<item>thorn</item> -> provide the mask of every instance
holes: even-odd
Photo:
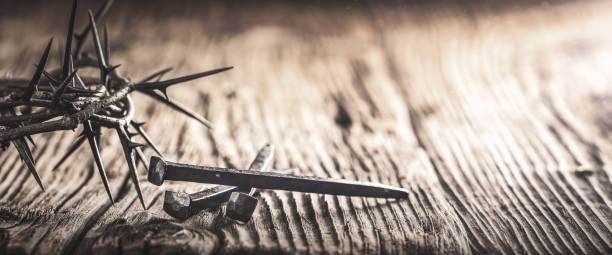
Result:
[[[98,125],[94,125],[96,126],[93,126],[94,133],[96,141],[99,146],[101,145],[101,127]]]
[[[73,57],[74,56],[70,55],[70,67],[69,72],[74,72],[75,68],[74,67],[74,62]],[[74,75],[71,79],[72,86],[75,87],[76,87],[76,81],[74,77]],[[76,73],[75,74],[76,76]]]
[[[98,32],[94,17],[90,9],[88,12],[90,21],[92,34],[97,57],[98,61],[98,65],[100,70],[100,78],[102,82],[106,81],[106,74],[107,64],[105,60],[105,59]]]
[[[68,30],[66,39],[66,43],[64,53],[64,57],[63,61],[62,70],[63,78],[67,77],[69,74],[69,67],[70,55],[72,54],[71,50],[72,44],[72,40],[74,32],[74,28],[75,20],[77,5],[77,0],[73,0],[72,8],[69,22],[68,26]]]
[[[131,123],[132,125],[136,130],[144,139],[157,154],[162,158],[164,158],[164,157],[156,145],[155,145],[147,134],[142,127],[145,123],[141,123],[133,121]]]
[[[71,54],[69,57],[69,73],[74,71],[74,64],[73,57]]]
[[[157,82],[161,81],[161,80],[163,77],[165,73],[161,73],[163,74],[159,75],[160,76],[156,78],[158,79],[154,80]]]
[[[60,84],[60,85],[56,91],[55,90],[54,97],[52,103],[54,105],[56,105],[59,101],[59,100],[65,91],[67,86],[70,84],[70,80],[74,77],[78,70],[79,69],[75,70]]]
[[[135,88],[139,90],[148,89],[157,89],[159,90],[164,89],[172,85],[185,82],[203,77],[226,71],[231,69],[234,67],[224,67],[226,68],[221,68],[203,72],[185,76],[164,81],[154,82],[147,82],[136,84]]]
[[[69,156],[73,154],[83,143],[86,139],[86,137],[84,136],[80,136],[77,141],[70,146],[68,150],[60,160],[56,163],[52,169],[56,170],[65,160],[69,158]]]
[[[50,82],[51,83],[56,84],[54,85],[58,85],[61,82],[58,80],[51,74],[46,71],[43,70],[43,74]],[[55,90],[55,89],[52,85],[51,87]]]
[[[63,52],[63,48],[61,42],[58,42],[57,45],[57,58],[59,62],[59,64],[60,68],[63,64],[63,56],[62,58]]]
[[[207,127],[212,129],[213,127],[212,123],[203,117],[196,113],[183,106],[178,103],[168,100],[162,95],[155,91],[145,90],[141,91],[139,91],[163,103],[177,111],[182,113],[198,121]]]
[[[146,146],[144,144],[133,142],[129,142],[129,147],[133,149],[142,147]]]
[[[144,210],[148,209],[145,204],[141,189],[140,184],[136,170],[134,152],[130,146],[131,141],[129,139],[123,127],[118,127],[116,129],[123,148],[124,153],[130,170],[130,174],[135,188],[139,197],[139,198]]]
[[[158,89],[165,98],[166,100],[170,101],[169,96],[167,94],[167,88],[165,87],[161,89]]]
[[[148,171],[148,164],[146,158],[146,157],[143,152],[141,148],[137,147],[139,148],[135,148],[136,155],[141,163],[142,163],[146,170]]]
[[[25,136],[32,145],[32,146],[36,146],[31,136],[30,135],[26,135],[28,136]]]
[[[108,39],[108,27],[106,23],[104,26],[104,50],[105,48],[104,54],[106,63],[110,63],[110,47]]]
[[[8,111],[14,116],[18,115],[14,107],[8,107]],[[29,135],[24,136],[29,140],[33,147],[35,144],[31,136]],[[19,127],[23,127],[23,123],[21,122],[17,122],[15,126]],[[31,154],[30,152],[30,157],[34,160],[31,156]]]
[[[76,79],[83,89],[87,89],[87,88],[84,82],[78,74],[75,74]]]
[[[77,40],[76,47],[74,55],[75,56],[79,59],[79,55],[86,39],[87,39],[87,36],[86,36],[91,28],[91,24],[88,24],[85,29],[81,32],[82,33],[74,36]],[[106,13],[110,8],[114,1],[112,0],[107,0],[97,11],[94,19],[99,21],[103,18]]]
[[[48,58],[50,50],[53,40],[53,38],[51,38],[46,47],[33,76],[29,83],[27,88],[23,95],[23,100],[25,101],[29,101],[35,90],[39,82]]]
[[[44,192],[45,190],[41,180],[35,168],[35,164],[31,154],[31,152],[23,138],[18,138],[20,139],[12,140],[12,141],[14,145],[17,149],[19,153],[22,160],[24,161],[30,172],[35,179],[38,184],[43,191]]]
[[[135,163],[134,160],[134,152],[131,152],[130,158],[131,158],[128,163],[130,166],[131,170],[130,170],[133,180],[135,188],[139,197],[139,199],[144,210],[148,210],[147,209],[142,192],[139,181],[137,176]]]
[[[25,151],[29,159],[32,163],[34,165],[36,163],[33,156],[31,151],[25,142],[26,141],[22,139],[22,141],[24,144],[26,149]]]
[[[93,130],[92,125],[90,121],[86,121],[82,124],[84,124],[84,131],[88,140],[93,155],[101,178],[105,188],[107,194],[112,204],[114,204],[114,202],[110,188],[109,182],[106,174],[98,147]]]
[[[115,65],[110,67],[105,68],[105,73],[108,74],[112,72],[116,69],[122,65],[120,64]]]
[[[174,69],[170,67],[157,72],[147,77],[138,83],[144,83],[149,81],[157,77],[159,79],[156,81],[159,81],[164,74],[173,70]]]
[[[106,73],[104,70],[105,75],[104,80],[102,83],[105,87],[108,87],[110,83],[111,77],[106,75]]]
[[[80,136],[86,136],[90,134],[94,134],[92,135],[97,136],[101,135],[101,131],[99,126],[92,124],[92,129],[89,131],[88,132],[85,128],[79,135]],[[99,143],[99,139],[97,142]]]

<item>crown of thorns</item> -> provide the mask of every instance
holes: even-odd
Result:
[[[60,68],[47,72],[45,68],[53,39],[49,40],[31,79],[27,80],[14,79],[8,80],[0,80],[0,146],[5,150],[13,143],[21,158],[40,187],[44,192],[44,188],[35,167],[35,161],[27,141],[34,145],[31,135],[62,130],[74,130],[81,124],[84,130],[54,168],[58,167],[83,143],[87,140],[90,146],[98,170],[111,203],[113,198],[98,147],[100,141],[101,127],[115,129],[120,140],[133,183],[143,207],[146,209],[136,170],[138,159],[147,169],[145,157],[141,148],[143,144],[136,143],[131,139],[139,134],[159,156],[163,156],[142,127],[144,123],[133,120],[135,109],[130,94],[137,91],[149,96],[173,109],[194,119],[208,127],[212,127],[210,122],[201,116],[176,102],[169,100],[165,90],[170,86],[228,70],[233,67],[226,67],[162,81],[161,77],[172,69],[170,68],[159,71],[138,82],[134,82],[120,75],[116,68],[120,65],[111,65],[108,37],[108,28],[104,27],[104,39],[102,44],[95,21],[102,19],[112,4],[113,0],[107,0],[94,16],[89,10],[89,23],[80,34],[75,34],[74,30],[77,1],[73,0],[68,26],[62,63]],[[96,59],[81,51],[88,37],[89,33],[93,41]],[[99,77],[81,77],[78,72],[81,68],[98,68],[100,73]]]

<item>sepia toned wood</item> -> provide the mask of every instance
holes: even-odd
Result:
[[[398,185],[412,192],[406,200],[361,198],[273,191],[259,192],[259,204],[249,224],[238,224],[224,216],[224,208],[206,210],[182,222],[163,212],[163,190],[194,192],[210,186],[167,181],[161,188],[146,182],[146,169],[138,168],[148,210],[143,210],[128,175],[128,169],[113,130],[103,132],[100,148],[116,204],[109,202],[88,147],[83,146],[58,169],[52,169],[81,130],[35,135],[37,168],[47,191],[42,192],[13,148],[0,153],[0,254],[71,254],[342,253],[459,253],[612,253],[612,187],[610,183],[612,148],[612,32],[612,1],[596,1],[527,3],[452,2],[417,3],[407,2],[267,3],[129,2],[117,1],[101,24],[108,23],[111,46],[110,64],[122,64],[119,70],[136,81],[166,67],[176,68],[166,78],[232,65],[234,70],[171,88],[168,96],[202,114],[216,125],[212,130],[140,94],[134,98],[137,109],[135,120],[148,122],[144,128],[168,160],[193,164],[246,168],[261,146],[270,141],[276,148],[273,168],[299,167],[301,174]],[[63,38],[70,2],[60,3],[0,3],[0,74],[9,77],[28,77],[49,37]],[[100,3],[78,2],[77,31],[86,25],[86,9],[96,9]],[[56,68],[60,62],[56,50],[47,64]],[[156,154],[147,147],[147,157]]]

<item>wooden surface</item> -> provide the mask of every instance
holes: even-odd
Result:
[[[103,133],[102,154],[117,202],[110,206],[88,148],[84,145],[71,160],[58,169],[51,169],[79,132],[62,132],[35,136],[37,165],[47,191],[42,193],[12,147],[0,155],[0,253],[68,254],[195,253],[466,253],[612,253],[612,187],[610,181],[612,153],[612,3],[607,1],[556,3],[502,4],[489,2],[416,4],[408,2],[366,3],[282,3],[246,6],[237,2],[211,4],[154,2],[141,6],[119,2],[112,9],[108,20],[112,44],[111,63],[121,63],[121,72],[137,79],[170,65],[176,68],[168,77],[229,65],[235,70],[170,89],[170,97],[191,107],[216,123],[212,131],[140,95],[135,98],[138,111],[135,119],[148,121],[146,128],[169,160],[217,166],[247,167],[259,148],[268,141],[277,146],[274,168],[299,167],[302,174],[378,182],[405,187],[412,193],[407,200],[364,199],[274,191],[263,192],[252,222],[241,226],[224,218],[222,209],[204,211],[183,222],[176,221],[162,210],[164,189],[193,192],[208,186],[183,183],[167,183],[161,188],[147,183],[145,169],[139,168],[149,210],[142,209],[130,181],[119,142],[112,131]],[[0,10],[0,74],[27,78],[50,35],[62,42],[70,3],[34,5],[2,2]],[[86,8],[97,8],[99,3],[82,3],[79,9],[79,30],[84,26]]]

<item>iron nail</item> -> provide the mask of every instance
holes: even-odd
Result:
[[[407,198],[409,193],[406,189],[375,183],[363,182],[304,176],[297,176],[287,175],[271,172],[261,172],[201,166],[168,162],[158,157],[152,156],[150,161],[148,177],[149,182],[159,186],[166,180],[181,181],[216,184],[266,189],[272,189],[292,191],[335,195],[392,198]]]

